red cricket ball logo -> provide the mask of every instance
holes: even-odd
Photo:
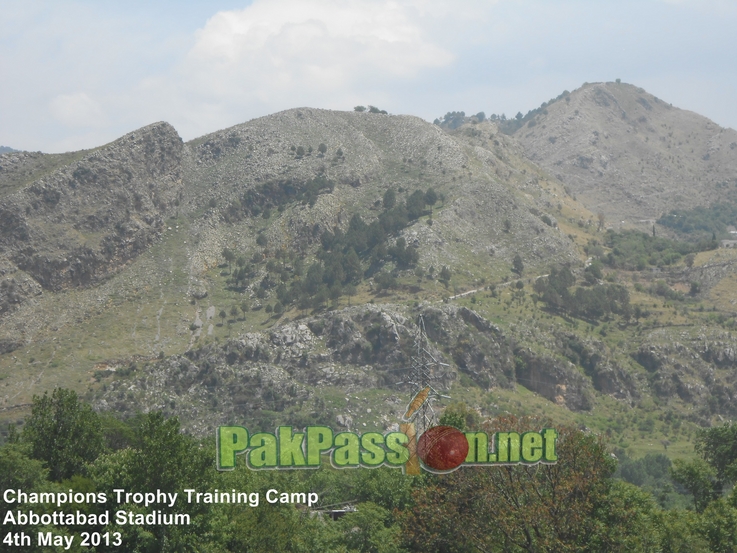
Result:
[[[419,457],[426,466],[437,471],[450,471],[461,465],[466,459],[469,449],[468,441],[464,433],[452,426],[435,426],[430,428],[420,436],[417,446],[417,453]]]

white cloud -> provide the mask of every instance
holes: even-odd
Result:
[[[211,64],[217,70],[243,68],[250,66],[273,67],[275,71],[294,70],[302,63],[324,68],[336,68],[345,76],[354,75],[368,68],[396,75],[412,76],[421,68],[443,66],[452,60],[452,56],[425,38],[417,20],[419,14],[410,6],[393,1],[343,0],[288,0],[270,1],[260,0],[243,10],[217,13],[197,35],[197,43],[190,54],[190,61]]]
[[[354,99],[363,97],[365,102],[374,100],[372,93],[394,82],[409,82],[423,71],[447,66],[455,59],[450,52],[436,44],[424,29],[425,15],[410,4],[389,0],[258,0],[243,10],[218,12],[196,34],[196,42],[171,79],[152,79],[144,85],[150,94],[176,94],[188,107],[189,128],[182,129],[185,134],[215,128],[213,124],[225,123],[227,113],[231,122],[234,112],[259,114],[300,105],[352,108]]]
[[[49,108],[53,117],[61,123],[70,127],[101,127],[107,124],[107,120],[99,103],[95,101],[83,92],[73,94],[57,96],[50,101]]]
[[[623,0],[616,2],[513,0],[253,0],[217,0],[210,2],[115,3],[84,0],[6,0],[0,20],[0,65],[5,86],[0,87],[0,143],[20,148],[50,151],[98,145],[153,121],[168,120],[185,140],[283,109],[301,106],[349,110],[357,104],[374,104],[393,113],[410,113],[431,119],[450,110],[511,114],[529,109],[585,81],[621,79],[643,86],[675,105],[704,112],[721,124],[735,125],[733,54],[736,48],[737,3],[732,0]]]

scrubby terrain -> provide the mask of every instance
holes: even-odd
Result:
[[[258,119],[184,143],[170,125],[158,122],[93,150],[57,155],[11,151],[0,156],[0,411],[5,422],[23,420],[33,395],[55,387],[74,388],[100,409],[126,414],[154,410],[179,415],[185,429],[208,436],[219,423],[245,423],[266,428],[281,423],[386,429],[395,426],[409,399],[406,374],[421,315],[436,360],[436,388],[482,414],[537,414],[607,433],[618,447],[631,452],[664,451],[675,456],[689,455],[694,430],[735,415],[737,340],[733,335],[737,286],[734,249],[717,248],[719,236],[693,241],[654,221],[673,210],[710,206],[735,187],[736,134],[623,83],[587,84],[523,118],[510,136],[493,121],[468,121],[451,130],[409,116],[297,108]]]

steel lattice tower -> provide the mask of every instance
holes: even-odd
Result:
[[[409,460],[404,468],[406,474],[420,474],[420,463],[417,453],[417,440],[428,429],[437,425],[437,418],[432,407],[432,401],[437,398],[447,398],[436,391],[431,384],[434,379],[433,370],[435,366],[447,366],[446,364],[438,362],[429,351],[428,341],[423,316],[419,315],[417,323],[417,330],[413,347],[407,382],[412,388],[412,398],[399,429],[409,437],[408,447],[410,451]]]
[[[437,418],[432,407],[432,400],[440,395],[432,386],[434,366],[439,364],[432,354],[428,350],[428,341],[423,317],[420,315],[417,322],[417,331],[415,337],[411,359],[408,382],[412,387],[412,398],[416,397],[424,388],[429,388],[429,395],[412,418],[415,425],[417,436],[422,435],[428,428],[437,425]]]

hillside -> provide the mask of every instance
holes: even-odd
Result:
[[[632,169],[640,166],[652,187],[685,161],[663,157],[670,143],[647,136],[649,126],[690,120],[694,130],[681,138],[697,151],[717,145],[704,163],[710,179],[729,172],[733,158],[727,140],[733,131],[696,132],[700,119],[638,92],[646,104],[630,99],[634,86],[589,85],[552,104],[510,138],[492,122],[468,122],[449,132],[415,117],[299,108],[277,113],[186,142],[166,122],[150,125],[94,150],[58,155],[11,153],[0,156],[0,301],[0,387],[0,413],[7,422],[23,419],[33,395],[58,386],[77,389],[100,409],[129,414],[156,409],[180,416],[186,429],[207,435],[220,423],[255,421],[258,425],[323,423],[338,427],[390,428],[406,405],[408,389],[403,383],[420,314],[424,319],[433,353],[441,363],[436,385],[485,416],[506,413],[543,415],[608,433],[617,445],[635,453],[668,447],[671,455],[687,455],[695,428],[734,415],[735,369],[733,252],[663,243],[664,254],[634,252],[649,246],[641,235],[622,242],[596,225],[599,210],[610,220],[639,216],[637,209],[668,209],[710,202],[715,188],[705,182],[688,196],[644,194],[641,202],[622,203]],[[612,156],[605,172],[575,164],[580,155],[593,157],[600,149]],[[615,103],[626,110],[628,119],[612,119]],[[642,108],[652,123],[629,121]]]
[[[608,223],[616,228],[640,224],[646,229],[657,219],[672,210],[711,204],[732,196],[732,191],[737,184],[737,131],[721,127],[698,114],[679,109],[631,84],[609,82],[587,84],[528,115],[523,124],[513,135],[523,147],[527,156],[561,180],[592,212],[605,214]]]
[[[452,265],[459,286],[507,273],[517,251],[530,266],[544,266],[555,258],[577,263],[578,256],[569,238],[539,218],[550,205],[550,193],[537,184],[531,167],[500,134],[494,152],[449,136],[433,126],[413,117],[331,112],[303,109],[276,114],[183,144],[170,125],[152,125],[92,151],[52,156],[40,154],[4,154],[2,166],[6,193],[2,196],[3,317],[0,326],[5,353],[6,386],[16,390],[5,399],[9,405],[26,403],[35,391],[68,382],[68,369],[88,380],[93,366],[109,359],[183,352],[196,342],[189,329],[211,306],[219,310],[256,294],[256,287],[232,291],[220,276],[224,248],[264,260],[279,250],[312,259],[322,231],[347,227],[354,213],[370,221],[377,218],[383,194],[392,187],[401,203],[414,189],[433,187],[444,199],[389,237],[390,243],[400,238],[419,252],[419,265],[428,270]],[[299,186],[320,175],[335,185],[331,193],[319,193],[311,203],[287,201],[267,219],[243,208],[243,193],[282,179]],[[23,371],[11,370],[21,349],[24,353]],[[249,326],[261,326],[264,312],[256,310]],[[268,253],[255,242],[260,233],[269,241]],[[359,295],[371,281],[357,282]],[[442,296],[434,280],[432,296]],[[325,154],[317,152],[319,143],[327,144]],[[498,135],[491,124],[483,132]],[[254,273],[266,275],[263,263]],[[107,339],[94,340],[99,332]]]

